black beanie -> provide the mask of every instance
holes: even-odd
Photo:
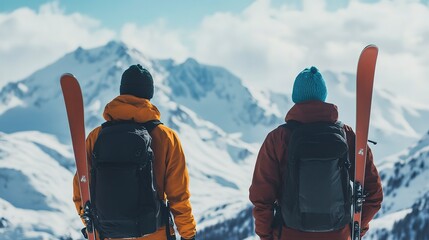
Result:
[[[131,95],[142,98],[149,99],[153,98],[154,90],[153,79],[151,75],[148,70],[143,68],[140,64],[135,65],[131,65],[122,75],[120,89],[120,95]]]

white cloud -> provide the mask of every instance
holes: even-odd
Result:
[[[251,85],[261,88],[269,88],[286,93],[290,92],[294,78],[304,68],[313,65],[318,66],[320,70],[355,73],[360,52],[365,46],[372,43],[377,45],[380,49],[376,72],[376,87],[387,89],[397,94],[421,101],[429,101],[429,85],[426,79],[429,74],[429,8],[418,1],[386,0],[370,3],[364,3],[357,0],[351,1],[342,8],[329,12],[324,1],[304,0],[301,9],[287,5],[275,7],[267,0],[257,0],[240,13],[219,12],[205,17],[198,28],[187,32],[169,29],[165,22],[139,28],[133,24],[125,25],[122,35],[123,39],[136,45],[143,45],[139,48],[153,56],[180,58],[190,55],[205,63],[224,66],[241,77]]]
[[[66,15],[59,7],[58,2],[53,2],[41,6],[38,11],[34,11],[28,8],[20,8],[9,13],[0,13],[0,86],[11,80],[18,80],[25,77],[29,74],[54,61],[66,53],[71,51],[79,46],[88,47],[92,47],[103,44],[115,36],[114,32],[102,27],[99,21],[77,13]]]
[[[179,31],[175,30],[171,30],[167,28],[165,20],[161,19],[152,24],[141,27],[138,26],[134,23],[126,23],[122,28],[120,36],[121,40],[127,44],[138,49],[149,56],[154,56],[158,58],[173,58],[177,60],[183,60],[189,56],[189,49],[184,43],[183,34]]]
[[[194,36],[195,45],[194,54],[200,61],[227,67],[252,84],[264,88],[269,87],[278,91],[290,92],[293,81],[298,72],[307,66],[316,65],[322,70],[346,71],[354,73],[360,51],[368,44],[375,43],[380,49],[378,65],[376,71],[376,86],[389,89],[393,92],[419,100],[428,99],[429,84],[426,79],[429,73],[429,11],[428,7],[415,1],[384,1],[368,4],[352,0],[347,7],[334,11],[323,10],[323,4],[314,5],[315,1],[305,1],[301,11],[286,6],[275,8],[266,0],[257,0],[240,14],[219,13],[206,17]]]

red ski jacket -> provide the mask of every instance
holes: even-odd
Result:
[[[290,133],[286,128],[280,127],[269,133],[260,149],[255,166],[249,197],[254,206],[253,213],[255,220],[256,232],[262,240],[269,240],[278,239],[279,229],[272,229],[273,215],[273,205],[280,197],[281,184],[282,174],[285,170],[287,159],[287,146]],[[362,216],[362,237],[369,228],[369,223],[380,208],[383,197],[382,187],[379,175],[373,161],[373,156],[370,148],[368,148],[367,159],[365,171],[365,190],[368,194],[363,205]],[[294,105],[287,114],[285,120],[294,120],[305,123],[321,121],[329,121],[334,122],[338,120],[338,111],[335,105],[319,101],[309,101]],[[283,225],[280,240],[349,240],[351,234],[349,226],[334,232],[310,233],[292,229]],[[350,159],[353,159],[355,142],[355,135],[351,127],[344,125],[350,153]]]

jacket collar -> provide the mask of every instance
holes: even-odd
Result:
[[[337,106],[333,104],[320,101],[309,101],[296,104],[290,109],[285,118],[285,121],[293,120],[305,123],[311,122],[324,121],[334,122],[338,120],[338,111]]]
[[[148,99],[140,98],[130,95],[120,95],[107,104],[104,110],[103,116],[107,121],[118,120],[132,120],[138,122],[146,122],[152,120],[160,120],[160,112]]]

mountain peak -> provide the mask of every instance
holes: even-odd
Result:
[[[187,58],[183,64],[184,65],[196,66],[200,65],[196,59],[192,58]]]
[[[128,47],[125,43],[121,41],[112,40],[108,42],[105,46],[109,48],[128,48]]]
[[[129,51],[129,47],[124,43],[119,41],[111,41],[106,44],[106,45],[98,47],[99,48],[89,49],[90,50],[81,48],[83,47],[78,47],[73,53],[76,60],[77,60],[81,63],[91,63],[96,62],[101,59],[109,56],[113,54],[119,57],[123,57],[127,55]]]

